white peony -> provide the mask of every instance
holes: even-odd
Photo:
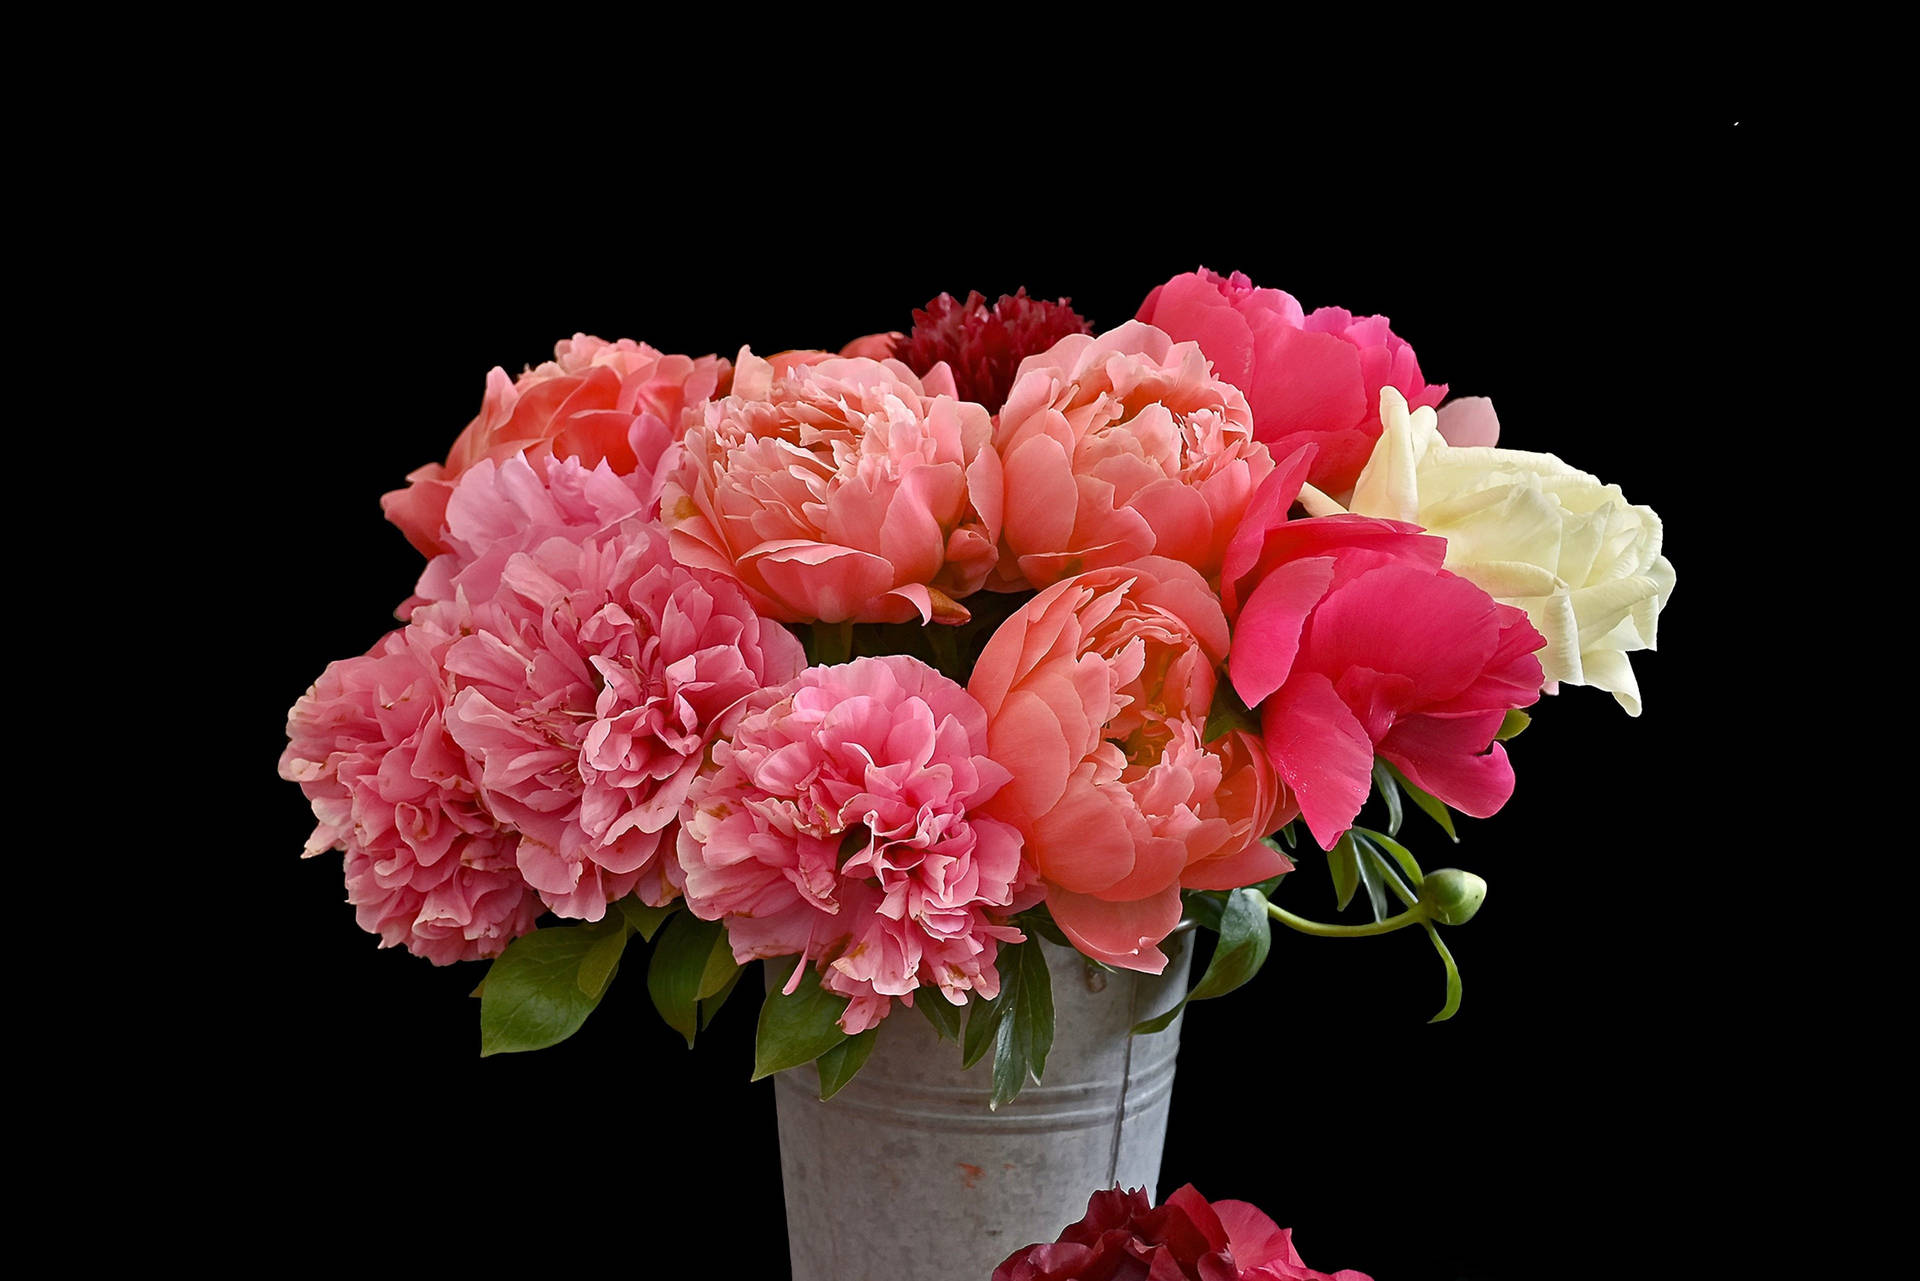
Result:
[[[1348,504],[1351,512],[1412,522],[1447,540],[1446,567],[1503,602],[1522,608],[1548,642],[1538,654],[1549,691],[1559,682],[1594,686],[1611,692],[1631,716],[1640,714],[1639,690],[1626,654],[1655,647],[1657,622],[1675,583],[1674,567],[1662,553],[1662,521],[1649,507],[1629,505],[1620,490],[1549,455],[1484,446],[1457,447],[1446,442],[1429,407],[1410,412],[1404,396],[1389,386],[1380,393],[1383,430]],[[1315,511],[1335,510],[1322,494],[1303,495]]]

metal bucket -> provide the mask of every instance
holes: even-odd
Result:
[[[881,1026],[872,1055],[857,1077],[830,1101],[820,1102],[811,1065],[774,1077],[793,1281],[985,1281],[1010,1252],[1029,1243],[1051,1240],[1083,1214],[1092,1191],[1117,1185],[1157,1190],[1181,1021],[1156,1034],[1130,1037],[1129,1027],[1169,1007],[1186,989],[1193,947],[1190,930],[1165,940],[1169,963],[1160,977],[1091,968],[1077,952],[1043,943],[1051,972],[1057,1029],[1043,1085],[1031,1085],[998,1112],[989,1112],[990,1058],[961,1071],[959,1045],[941,1041],[919,1013],[897,1008]]]

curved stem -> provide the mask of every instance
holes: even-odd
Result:
[[[1363,937],[1383,934],[1424,923],[1427,919],[1426,912],[1418,908],[1366,925],[1346,925],[1321,923],[1297,916],[1270,902],[1266,906],[1270,918],[1299,932],[1322,937]]]

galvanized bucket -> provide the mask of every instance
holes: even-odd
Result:
[[[883,1022],[871,1057],[857,1077],[829,1102],[819,1101],[812,1067],[779,1073],[775,1083],[793,1281],[987,1281],[996,1265],[1021,1245],[1053,1239],[1082,1214],[1093,1190],[1117,1185],[1157,1190],[1181,1021],[1156,1034],[1130,1037],[1129,1028],[1171,1006],[1186,989],[1192,951],[1190,930],[1165,940],[1169,963],[1160,977],[1092,968],[1077,952],[1043,943],[1052,977],[1056,1030],[1045,1079],[996,1112],[989,1112],[990,1060],[961,1071],[959,1046],[941,1041],[919,1013],[898,1008]]]

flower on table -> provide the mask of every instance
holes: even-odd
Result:
[[[987,714],[965,689],[913,657],[886,656],[809,669],[786,685],[754,694],[730,736],[714,744],[710,764],[693,780],[682,807],[677,869],[688,908],[702,919],[724,921],[736,961],[796,955],[819,968],[823,988],[851,998],[840,1024],[851,1035],[879,1023],[896,997],[909,1006],[923,988],[958,1006],[972,994],[989,999],[998,994],[997,945],[1024,937],[1005,922],[1023,885],[1018,830],[981,810],[1008,781],[1008,770],[989,756]]]
[[[1233,1201],[1208,1202],[1190,1183],[1173,1192],[1160,1206],[1152,1206],[1144,1189],[1108,1189],[1092,1193],[1084,1218],[1064,1229],[1054,1243],[1029,1245],[1013,1253],[995,1269],[990,1281],[1371,1281],[1352,1269],[1329,1274],[1306,1268],[1292,1244],[1290,1230],[1278,1228],[1270,1218],[1248,1203]]]

